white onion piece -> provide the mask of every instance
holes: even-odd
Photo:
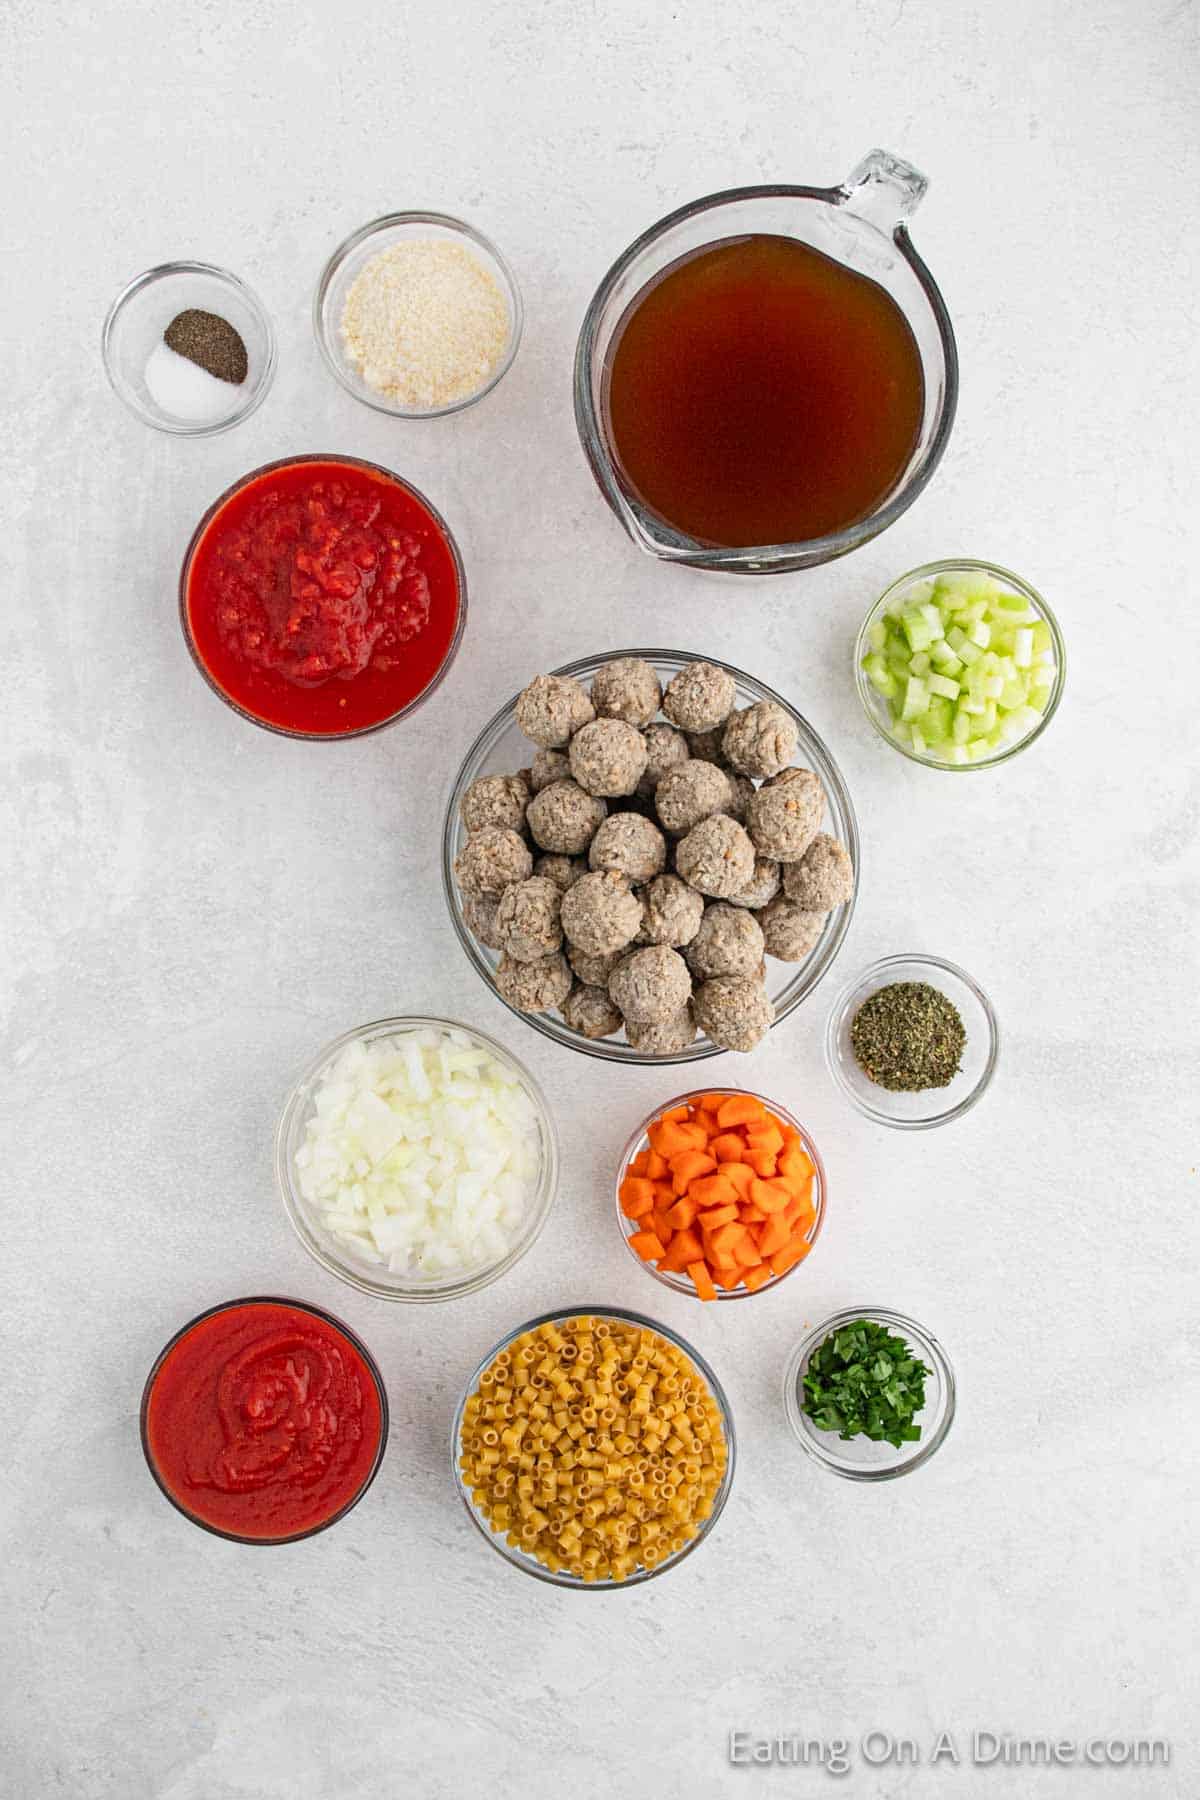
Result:
[[[532,1098],[516,1072],[461,1031],[426,1028],[367,1043],[350,1043],[325,1071],[315,1091],[304,1140],[294,1158],[298,1187],[319,1225],[359,1260],[401,1276],[435,1278],[472,1272],[501,1260],[513,1246],[535,1198],[541,1164],[538,1117]]]

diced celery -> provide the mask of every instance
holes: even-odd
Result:
[[[955,714],[952,727],[952,738],[956,744],[965,745],[969,738],[971,722],[970,716],[960,705]]]
[[[935,640],[943,638],[945,629],[945,622],[941,609],[932,601],[926,601],[919,606],[919,610],[928,625]]]
[[[913,654],[910,660],[909,669],[911,674],[924,677],[928,674],[930,667],[930,655],[924,651],[920,651]]]
[[[878,653],[871,653],[864,660],[864,669],[873,688],[883,697],[890,698],[898,692],[898,683]]]
[[[971,641],[985,651],[991,643],[991,628],[985,618],[980,618],[971,625],[968,635]]]
[[[967,641],[966,634],[959,625],[952,625],[945,634],[945,640],[951,649],[961,654],[962,644]]]
[[[949,676],[955,675],[964,667],[961,660],[945,640],[941,640],[930,649],[931,663],[942,673]]]
[[[1022,623],[1035,617],[1026,599],[1022,596],[1002,590],[995,590],[992,600],[992,611],[1007,615],[1010,622]]]
[[[1001,693],[996,697],[1000,707],[1006,711],[1012,711],[1026,704],[1027,694],[1025,683],[1018,679],[1002,684]]]
[[[989,742],[981,738],[973,741],[967,746],[967,757],[970,762],[978,762],[988,759],[993,752]]]
[[[903,610],[921,606],[933,598],[936,592],[936,583],[932,580],[927,578],[918,582],[913,583],[905,592],[903,599]]]
[[[905,744],[911,742],[911,727],[901,719],[896,719],[893,724],[893,734],[897,741]]]
[[[885,649],[889,635],[886,622],[881,618],[871,622],[868,631],[868,641],[872,650],[877,653],[881,653]]]
[[[950,739],[953,725],[954,708],[948,699],[935,695],[930,701],[927,709],[923,728],[932,745],[934,739]]]
[[[1049,624],[1044,620],[1037,620],[1032,627],[1034,650],[1039,653],[1053,650],[1053,640]]]
[[[1053,686],[1056,679],[1057,671],[1053,664],[1049,665],[1039,664],[1030,671],[1028,679],[1030,690],[1047,689]]]
[[[901,615],[901,624],[912,652],[918,652],[928,649],[940,632],[935,632],[921,610],[909,609]]]
[[[918,754],[925,755],[927,747],[926,740],[919,726],[915,722],[911,729],[911,745]]]
[[[945,595],[960,604],[987,597],[991,585],[985,571],[964,569],[939,574],[935,586],[935,594]]]
[[[1029,696],[1028,706],[1040,715],[1044,712],[1050,697],[1050,689],[1046,687],[1033,688]]]
[[[983,654],[982,650],[964,635],[962,641],[954,646],[961,659],[968,664],[978,663]]]
[[[986,703],[982,700],[967,696],[960,699],[959,711],[970,718],[983,717]]]
[[[1017,631],[1015,639],[1014,652],[1014,662],[1018,668],[1028,668],[1032,665],[1033,657],[1033,632],[1031,628],[1022,628]]]
[[[1004,678],[999,673],[986,676],[983,686],[983,692],[986,699],[995,701],[999,700],[1005,688]]]
[[[921,717],[927,707],[929,695],[926,683],[920,677],[910,676],[906,687],[901,717],[903,721],[908,722]]]
[[[964,743],[953,742],[948,749],[945,759],[948,763],[959,765],[967,763],[969,759],[968,748]]]
[[[930,694],[943,697],[949,700],[956,700],[959,694],[959,683],[946,676],[935,672],[929,674],[927,678],[927,684]]]

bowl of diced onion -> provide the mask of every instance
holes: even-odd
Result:
[[[855,653],[856,686],[868,717],[881,736],[910,759],[938,769],[975,769],[996,766],[1029,746],[1043,732],[1060,703],[1065,675],[1065,649],[1061,630],[1047,603],[1027,581],[998,565],[968,558],[927,563],[898,578],[874,604],[858,636]]]
[[[432,1017],[383,1019],[347,1032],[326,1047],[304,1070],[288,1098],[276,1134],[276,1176],[285,1211],[301,1243],[322,1267],[366,1294],[407,1302],[441,1301],[471,1293],[501,1277],[529,1250],[544,1224],[558,1184],[559,1142],[545,1098],[530,1072],[496,1040],[458,1022]]]

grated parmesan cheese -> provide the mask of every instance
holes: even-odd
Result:
[[[367,385],[401,407],[432,410],[467,398],[483,387],[503,356],[510,335],[510,315],[505,295],[490,270],[463,245],[447,239],[409,239],[381,251],[364,265],[348,291],[341,318],[341,333],[347,356]]]

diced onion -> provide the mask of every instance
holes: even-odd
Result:
[[[304,1140],[294,1155],[295,1180],[316,1224],[360,1261],[416,1280],[471,1273],[502,1260],[514,1245],[533,1205],[541,1170],[538,1114],[533,1098],[517,1072],[461,1030],[428,1027],[374,1041],[350,1043],[324,1072],[315,1090]]]

